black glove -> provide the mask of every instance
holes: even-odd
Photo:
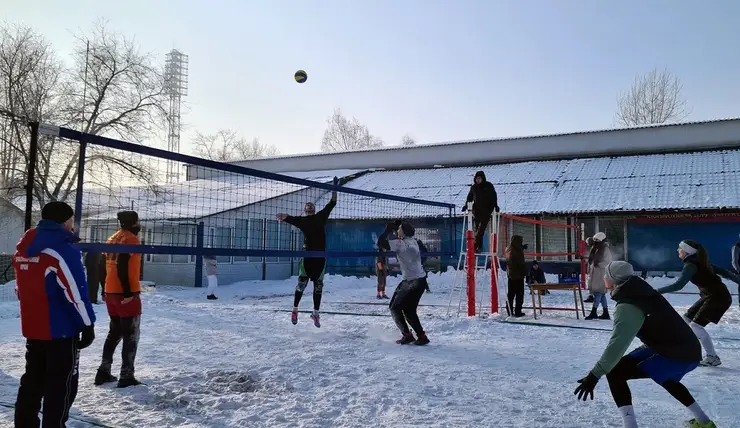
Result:
[[[393,224],[394,228],[397,229],[401,226],[402,222],[402,220],[398,219],[400,220],[395,220]]]
[[[463,206],[462,209],[463,212],[467,211],[467,204]]]
[[[94,340],[95,336],[94,325],[89,326],[85,326],[81,333],[81,337],[78,344],[78,349],[84,349],[90,346]]]
[[[587,376],[577,381],[580,385],[574,390],[574,395],[577,394],[579,400],[586,401],[589,394],[592,401],[594,397],[594,390],[597,384],[599,379],[590,372]]]
[[[498,205],[497,204],[494,208],[494,209],[496,212],[500,212],[500,209]]]

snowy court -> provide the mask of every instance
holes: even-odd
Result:
[[[424,294],[421,305],[419,313],[432,343],[424,347],[392,343],[400,336],[388,314],[387,301],[375,300],[375,278],[326,277],[322,307],[322,327],[317,330],[303,312],[296,327],[288,320],[295,280],[246,282],[218,288],[219,301],[205,301],[205,289],[161,285],[146,292],[136,375],[147,385],[118,390],[114,386],[96,387],[92,384],[107,329],[105,306],[97,305],[96,341],[82,352],[80,367],[80,389],[71,414],[69,427],[91,427],[90,420],[112,427],[393,427],[556,427],[577,428],[622,427],[622,422],[611,399],[605,378],[598,383],[594,401],[578,402],[573,394],[577,380],[588,373],[608,342],[611,320],[577,321],[572,312],[546,312],[536,323],[591,328],[579,329],[507,323],[500,320],[446,316],[452,274],[430,275],[431,294]],[[683,380],[718,427],[740,427],[740,311],[735,301],[720,325],[707,327],[724,364],[716,368],[698,368]],[[12,426],[12,407],[24,362],[24,340],[20,334],[17,301],[0,302],[0,427]],[[691,415],[653,382],[646,380],[630,382],[640,427],[679,427]],[[543,297],[545,305],[572,306],[572,293],[556,291]],[[679,311],[685,310],[698,296],[674,295],[667,297]],[[311,310],[310,284],[300,309]],[[399,280],[389,277],[389,296]],[[521,323],[533,322],[530,308]],[[120,345],[114,365],[115,375],[120,363]],[[664,278],[650,279],[654,286],[667,282]],[[365,315],[338,315],[329,312],[353,312]],[[697,291],[691,284],[682,291]],[[524,306],[532,305],[527,294]]]

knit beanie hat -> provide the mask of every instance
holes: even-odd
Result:
[[[613,261],[608,264],[605,269],[605,275],[616,285],[622,284],[628,280],[634,275],[634,271],[633,267],[630,263],[623,261]]]
[[[403,232],[406,237],[413,237],[415,232],[415,229],[410,223],[404,222],[401,224],[401,228]]]
[[[593,237],[593,241],[600,242],[605,240],[606,238],[606,237],[605,233],[601,232],[597,232]]]
[[[60,224],[62,224],[74,216],[74,211],[71,206],[64,202],[58,201],[46,203],[42,209],[42,220],[50,220]]]
[[[121,226],[125,228],[133,225],[138,222],[138,216],[137,212],[133,211],[122,211],[117,213],[117,218]]]

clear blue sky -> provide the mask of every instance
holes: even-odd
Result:
[[[318,151],[326,119],[337,106],[348,116],[355,116],[388,144],[397,144],[407,132],[421,143],[587,130],[613,127],[617,92],[628,88],[635,75],[665,67],[682,79],[692,112],[690,121],[740,116],[740,25],[740,1],[638,0],[609,1],[605,0],[403,0],[321,0],[307,1],[267,0],[163,1],[36,0],[31,8],[18,0],[2,7],[5,21],[29,23],[51,40],[63,56],[71,50],[71,32],[88,28],[99,16],[108,19],[110,28],[136,37],[143,48],[161,57],[174,46],[190,56],[190,92],[186,100],[183,152],[189,150],[187,141],[194,129],[208,133],[225,127],[275,145],[285,154]],[[295,69],[306,69],[309,75],[307,84],[299,85],[292,78]]]

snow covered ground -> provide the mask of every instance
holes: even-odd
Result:
[[[92,385],[107,328],[107,315],[103,306],[97,306],[97,338],[93,345],[82,352],[80,390],[73,408],[69,427],[90,427],[86,419],[117,427],[456,427],[565,427],[573,428],[622,427],[605,382],[599,382],[594,402],[578,402],[572,394],[577,380],[588,373],[607,343],[611,321],[577,321],[572,312],[547,312],[536,321],[554,326],[587,327],[592,329],[557,328],[531,324],[531,309],[522,324],[507,323],[494,317],[488,319],[446,316],[452,274],[430,275],[431,293],[423,296],[421,309],[422,321],[432,342],[427,347],[401,346],[392,343],[399,336],[389,316],[385,301],[375,300],[375,278],[326,277],[321,329],[315,328],[304,313],[295,327],[288,320],[295,280],[247,282],[220,287],[218,301],[206,301],[204,289],[160,285],[144,294],[144,315],[136,375],[147,385],[119,390],[112,386],[96,387]],[[737,399],[740,388],[740,310],[735,302],[720,325],[708,327],[724,364],[716,368],[699,368],[686,377],[684,381],[719,427],[740,427]],[[24,341],[20,334],[17,303],[11,300],[0,303],[0,426],[12,426],[12,406],[24,363]],[[648,380],[631,382],[640,427],[678,427],[691,416],[662,389]],[[572,293],[555,292],[542,298],[547,306],[572,305]],[[694,295],[670,295],[669,300],[681,311],[698,297]],[[310,286],[300,307],[311,309]],[[654,286],[667,282],[665,278],[653,278]],[[389,295],[399,280],[390,278]]]

